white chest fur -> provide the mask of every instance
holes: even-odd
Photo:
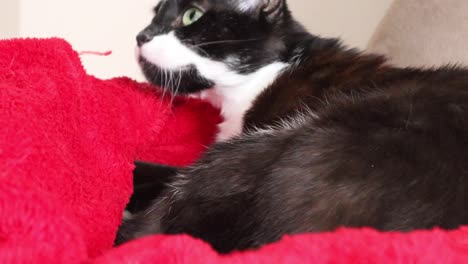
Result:
[[[208,100],[214,105],[220,107],[224,122],[220,124],[219,129],[220,131],[217,137],[217,141],[225,141],[241,134],[243,127],[243,122],[245,114],[252,106],[257,97],[272,84],[279,74],[288,65],[284,63],[276,62],[263,67],[249,75],[241,75],[237,73],[231,72],[225,76],[224,80],[220,80],[213,89],[202,93],[202,98]]]

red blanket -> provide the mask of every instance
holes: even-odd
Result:
[[[0,263],[266,263],[348,263],[352,262],[381,263],[468,263],[468,230],[420,232],[408,234],[383,234],[370,230],[341,230],[331,233],[289,237],[280,242],[256,251],[220,256],[204,243],[185,236],[155,236],[146,238],[112,249],[112,244],[126,204],[131,193],[133,160],[139,159],[174,165],[185,165],[195,160],[212,141],[220,118],[216,110],[199,101],[178,98],[171,105],[170,98],[163,98],[153,87],[124,78],[101,80],[86,74],[81,65],[78,54],[63,39],[43,40],[14,40],[0,41]]]

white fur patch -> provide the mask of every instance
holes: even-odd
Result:
[[[281,62],[276,62],[265,66],[250,74],[240,74],[231,70],[226,63],[217,61],[202,57],[181,43],[174,34],[175,33],[171,32],[165,35],[158,36],[141,47],[140,54],[148,61],[162,68],[176,71],[181,69],[190,65],[194,65],[202,76],[215,83],[214,88],[201,92],[201,98],[209,101],[215,106],[220,108],[225,121],[220,126],[220,132],[217,138],[218,141],[224,141],[241,134],[243,125],[244,114],[250,109],[254,101],[277,77],[288,65]]]
[[[217,138],[218,141],[225,141],[241,134],[242,133],[244,116],[251,107],[255,100],[264,90],[270,86],[280,73],[287,65],[279,62],[275,62],[261,68],[255,72],[247,75],[240,75],[231,71],[226,77],[231,79],[234,83],[222,85],[217,85],[212,93],[208,92],[206,98],[211,102],[213,97],[215,103],[221,101],[222,114],[225,120],[220,126],[220,132]]]
[[[276,132],[284,130],[293,130],[301,127],[305,125],[315,119],[319,119],[319,116],[311,110],[306,106],[303,107],[306,109],[301,112],[297,112],[297,113],[287,118],[281,120],[275,124],[264,128],[254,128],[246,134],[253,135],[264,134],[268,134],[272,135]]]
[[[128,220],[127,221],[133,218],[132,212],[131,214],[129,211],[125,210],[123,213],[123,219],[124,221]]]
[[[171,188],[171,193],[172,197],[176,197],[180,198],[183,197],[184,193],[185,186],[189,183],[190,183],[190,177],[185,176],[187,175],[178,174],[175,181],[167,185]],[[176,199],[170,199],[174,201]]]

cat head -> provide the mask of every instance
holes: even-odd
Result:
[[[137,54],[140,65],[145,76],[151,82],[175,93],[184,94],[196,93],[212,87],[223,87],[233,86],[245,79],[241,77],[254,73],[266,65],[283,60],[282,55],[287,48],[283,37],[293,29],[290,27],[299,27],[292,20],[285,0],[161,0],[155,9],[155,15],[150,25],[140,32],[137,37]]]

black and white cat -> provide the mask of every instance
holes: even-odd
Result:
[[[280,239],[285,234],[326,231],[342,226],[353,227],[367,226],[386,231],[404,231],[437,227],[451,229],[468,223],[468,71],[462,68],[448,67],[437,69],[402,69],[388,65],[383,57],[363,54],[344,48],[336,39],[324,39],[310,34],[293,19],[284,0],[165,0],[158,3],[152,23],[137,36],[139,59],[144,73],[149,81],[175,93],[202,97],[221,108],[225,121],[220,127],[219,142],[210,148],[201,160],[189,168],[173,170],[164,169],[164,175],[154,191],[156,198],[147,209],[124,222],[119,232],[118,243],[154,233],[177,234],[186,233],[209,242],[219,253],[252,248]],[[145,165],[135,177],[161,174],[158,166]]]

